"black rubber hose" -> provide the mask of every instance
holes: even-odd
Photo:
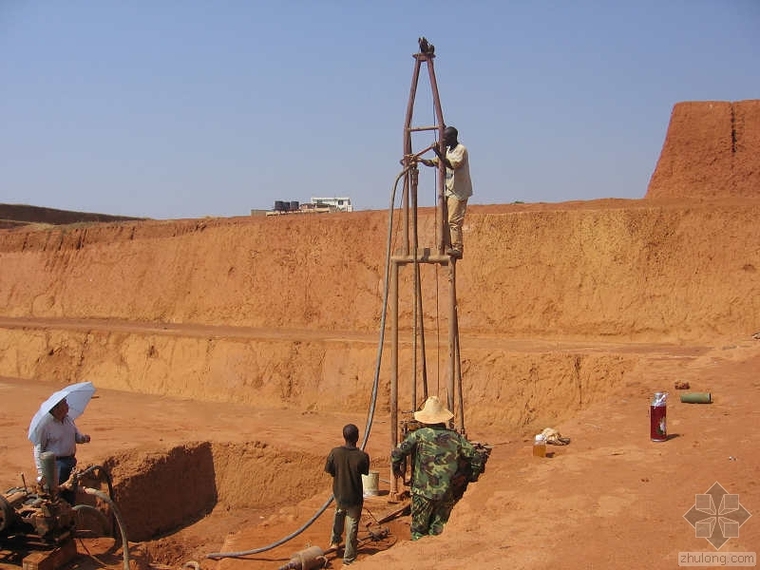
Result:
[[[376,406],[384,340],[388,297],[388,285],[390,274],[392,240],[393,214],[396,193],[399,181],[408,171],[411,167],[406,167],[397,177],[392,189],[389,213],[388,235],[387,240],[385,275],[379,339],[376,368],[364,436],[360,448],[364,449],[368,440],[372,425]],[[315,514],[303,525],[297,530],[272,544],[255,549],[233,552],[221,552],[206,554],[207,558],[217,560],[224,558],[240,558],[270,550],[287,542],[297,536],[305,530],[319,518],[334,500],[335,496],[331,495]]]
[[[101,522],[103,531],[108,529],[110,525],[110,522],[107,516],[95,506],[84,504],[79,504],[72,507],[72,510],[76,512],[82,511],[86,511],[91,513],[95,515],[97,519]]]
[[[83,470],[78,476],[80,478],[96,471],[99,473],[95,476],[99,481],[102,475],[107,484],[108,490],[108,496],[113,500],[114,495],[112,481],[109,471],[102,466],[98,465],[92,465]],[[118,524],[114,515],[112,514],[111,528],[115,530],[117,524]]]
[[[123,570],[130,570],[130,566],[129,545],[125,525],[118,509],[112,498],[102,492],[102,491],[90,488],[84,488],[83,490],[86,494],[95,496],[101,499],[110,505],[119,527],[121,535],[123,556]]]
[[[391,194],[388,227],[388,232],[386,244],[386,263],[380,327],[375,373],[374,377],[367,422],[361,448],[364,449],[369,438],[373,421],[376,405],[381,367],[382,357],[385,335],[389,289],[391,259],[394,205],[398,184],[402,177],[406,175],[412,166],[406,166],[399,174],[395,180]]]
[[[81,477],[95,471],[97,471],[105,476],[105,479],[108,487],[108,491],[109,497],[113,498],[113,489],[111,477],[109,472],[103,467],[99,465],[92,465],[81,472],[79,475]]]

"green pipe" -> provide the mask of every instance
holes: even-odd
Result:
[[[680,395],[681,402],[686,403],[691,403],[708,404],[712,402],[711,393],[705,393],[694,392],[690,393],[684,393]]]

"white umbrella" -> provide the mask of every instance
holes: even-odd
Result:
[[[65,398],[69,407],[68,417],[75,419],[81,415],[95,391],[94,385],[89,381],[77,383],[69,385],[51,395],[40,407],[32,419],[29,426],[28,439],[36,446],[39,442],[39,428],[42,422],[53,407]]]

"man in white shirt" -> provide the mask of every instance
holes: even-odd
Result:
[[[463,241],[462,230],[468,199],[473,193],[469,169],[469,158],[467,148],[458,141],[458,131],[454,126],[449,126],[444,129],[443,141],[447,149],[444,157],[437,145],[433,149],[438,157],[431,160],[421,158],[421,162],[427,166],[437,166],[441,161],[446,167],[445,195],[448,213],[448,221],[450,233],[450,246],[447,250],[447,254],[453,258],[460,259],[463,255]]]
[[[76,457],[76,444],[89,443],[91,439],[89,435],[80,433],[73,421],[68,415],[69,407],[65,397],[53,407],[42,421],[38,429],[39,433],[38,443],[33,448],[34,457],[38,475],[42,475],[41,454],[45,452],[51,452],[55,454],[59,476],[57,481],[59,485],[68,480],[77,462]],[[67,496],[64,492],[63,497],[73,504],[74,497]]]

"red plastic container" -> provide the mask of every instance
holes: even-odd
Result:
[[[666,421],[667,409],[666,405],[667,393],[656,392],[650,405],[650,437],[652,442],[661,442],[667,440],[667,428]]]

